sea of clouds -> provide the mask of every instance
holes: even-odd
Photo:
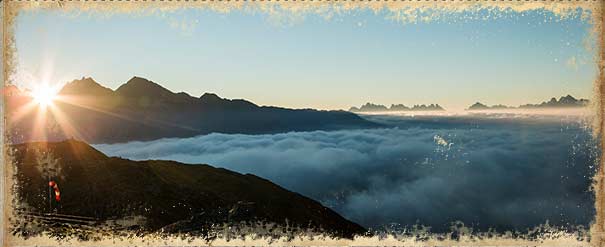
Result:
[[[556,117],[530,117],[448,116],[440,117],[366,116],[371,120],[385,124],[386,128],[353,130],[298,132],[262,135],[212,134],[188,138],[164,139],[153,141],[95,145],[100,151],[109,155],[138,160],[153,159],[174,160],[187,163],[204,163],[266,178],[286,188],[317,200],[349,219],[369,228],[404,227],[419,224],[429,226],[434,232],[447,231],[452,221],[461,221],[475,229],[522,230],[548,222],[557,226],[588,226],[594,215],[594,195],[589,189],[595,169],[596,145],[584,123]]]

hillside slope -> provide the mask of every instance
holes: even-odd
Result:
[[[42,142],[13,145],[12,149],[17,170],[18,191],[20,205],[26,205],[26,214],[43,214],[48,213],[92,218],[99,222],[119,219],[129,216],[143,216],[145,222],[131,227],[146,232],[152,232],[160,230],[166,232],[185,232],[189,233],[207,230],[213,224],[248,222],[268,222],[311,229],[321,229],[336,236],[348,237],[365,232],[362,227],[345,219],[330,209],[302,195],[288,191],[269,181],[250,174],[241,174],[224,169],[203,165],[189,165],[171,161],[135,161],[107,156],[83,142],[70,140],[61,142],[50,143]],[[60,203],[56,203],[49,190],[49,180],[55,181],[58,185],[61,195]]]

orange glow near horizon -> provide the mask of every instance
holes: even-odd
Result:
[[[66,136],[83,140],[83,136],[70,124],[70,120],[59,108],[56,102],[63,101],[62,97],[58,95],[58,87],[52,87],[45,83],[40,83],[33,88],[28,94],[31,100],[25,104],[16,108],[11,118],[11,122],[17,122],[21,121],[28,116],[32,117],[31,127],[32,129],[31,139],[36,140],[45,141],[49,136],[48,132],[58,127]]]

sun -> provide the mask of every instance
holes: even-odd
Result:
[[[57,93],[55,89],[46,85],[41,85],[37,87],[31,92],[33,99],[36,103],[42,107],[46,107],[47,106],[52,105],[56,97]]]

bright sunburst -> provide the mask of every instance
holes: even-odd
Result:
[[[34,140],[48,140],[49,134],[56,135],[62,135],[81,140],[85,140],[81,133],[71,123],[71,119],[78,116],[69,116],[60,108],[68,106],[78,106],[93,110],[97,110],[81,104],[91,100],[84,96],[81,97],[73,95],[69,96],[61,93],[62,84],[58,83],[49,83],[47,78],[41,78],[33,76],[25,76],[24,81],[28,81],[24,90],[17,90],[18,97],[11,98],[11,111],[10,122],[15,125],[22,124],[31,125],[31,136],[27,138]],[[27,72],[23,74],[29,75]]]
[[[50,87],[47,85],[40,85],[33,90],[31,94],[35,102],[39,105],[43,107],[44,107],[48,106],[52,104],[56,97],[57,92],[54,88]]]

